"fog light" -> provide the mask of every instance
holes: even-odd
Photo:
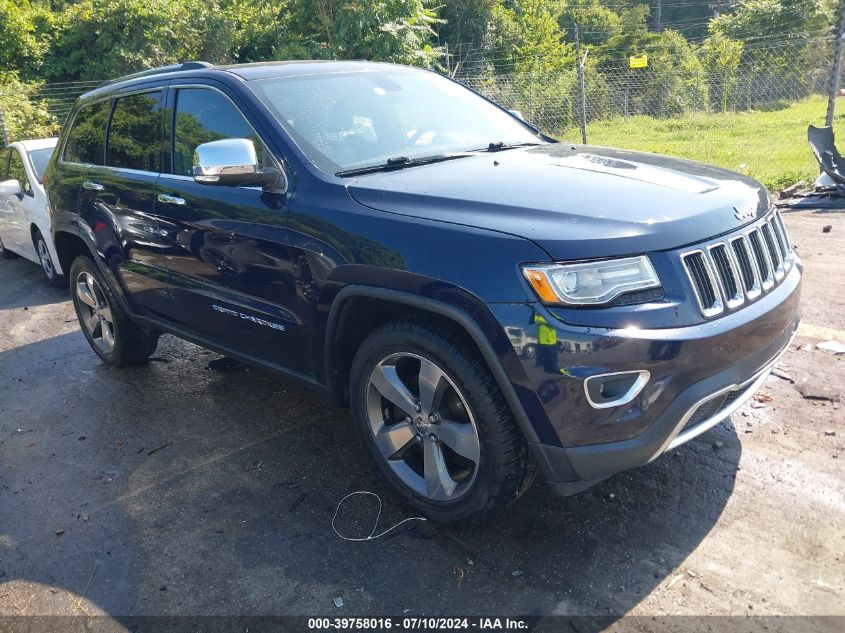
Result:
[[[633,371],[617,372],[590,376],[584,380],[584,389],[587,400],[592,407],[600,409],[619,406],[629,403],[640,393],[647,383],[651,374],[646,370]]]

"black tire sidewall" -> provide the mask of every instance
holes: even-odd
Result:
[[[154,352],[158,342],[158,333],[142,328],[131,319],[124,311],[92,259],[86,256],[81,256],[76,258],[71,266],[69,275],[72,298],[81,330],[92,349],[102,361],[109,365],[120,367],[134,365],[143,365]],[[76,280],[82,272],[88,272],[94,276],[111,311],[115,343],[111,352],[104,352],[94,343],[82,322],[80,300],[75,289]]]
[[[118,333],[118,325],[115,318],[115,302],[103,280],[100,272],[90,258],[82,256],[76,258],[72,263],[69,276],[70,280],[71,292],[73,302],[80,328],[93,351],[107,364],[119,364],[120,354],[120,343]],[[76,284],[79,277],[82,272],[87,272],[94,276],[112,312],[115,344],[111,352],[107,353],[102,351],[92,339],[83,322],[81,301],[76,290]]]
[[[498,489],[498,478],[502,475],[499,460],[502,448],[498,446],[500,414],[490,401],[484,397],[485,387],[479,371],[447,345],[437,338],[426,337],[417,332],[392,330],[382,331],[377,330],[360,347],[353,364],[350,382],[350,396],[355,423],[379,469],[405,501],[421,511],[429,518],[438,522],[452,522],[479,515],[488,507],[491,495]],[[367,417],[366,394],[370,374],[377,363],[393,353],[406,352],[416,354],[432,361],[446,373],[460,391],[470,408],[480,440],[480,459],[479,470],[470,490],[455,501],[438,502],[419,495],[405,485],[393,472],[382,456],[375,444]]]
[[[36,249],[36,253],[39,257],[39,264],[44,275],[47,280],[51,285],[58,286],[61,277],[57,272],[55,265],[49,253],[49,248],[47,247],[47,243],[40,231],[36,229],[34,244]],[[52,271],[52,275],[48,273],[44,266],[40,256],[39,245],[42,241],[43,242],[51,261]]]

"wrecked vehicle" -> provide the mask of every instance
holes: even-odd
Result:
[[[449,79],[422,69],[363,62],[291,62],[218,67],[190,61],[113,81],[79,98],[46,173],[55,241],[83,332],[95,353],[110,365],[140,364],[154,352],[160,333],[171,333],[240,361],[287,374],[351,406],[355,423],[380,471],[406,502],[433,520],[448,522],[484,518],[520,497],[539,472],[552,490],[570,495],[625,469],[641,466],[714,426],[754,395],[798,327],[801,263],[765,188],[746,177],[714,167],[661,156],[555,142],[514,115]]]

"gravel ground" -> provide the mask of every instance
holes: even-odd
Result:
[[[48,288],[35,265],[18,260],[0,262],[0,615],[196,615],[436,613],[628,615],[845,615],[845,403],[803,398],[798,387],[845,395],[845,356],[819,350],[816,343],[833,338],[845,343],[845,295],[841,272],[845,254],[845,217],[841,213],[787,213],[786,224],[805,261],[805,321],[788,354],[753,402],[705,435],[643,468],[619,475],[573,498],[555,498],[540,482],[496,522],[473,528],[444,528],[416,521],[375,542],[353,543],[339,539],[330,527],[338,500],[353,490],[380,493],[385,505],[379,523],[384,529],[410,515],[378,478],[350,424],[349,413],[282,379],[251,370],[212,371],[206,365],[218,355],[166,336],[148,367],[120,371],[102,366],[79,332],[67,291]],[[368,534],[376,514],[375,499],[355,497],[338,514],[338,527],[352,534]]]

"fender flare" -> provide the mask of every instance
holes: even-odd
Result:
[[[463,330],[472,339],[494,377],[528,444],[540,444],[538,436],[513,386],[489,341],[477,323],[467,313],[452,305],[432,299],[400,291],[355,284],[350,284],[340,290],[332,302],[326,326],[324,346],[324,358],[326,377],[332,377],[334,341],[342,309],[348,300],[354,297],[361,297],[384,300],[409,306],[447,318]]]
[[[120,286],[113,272],[106,266],[100,253],[92,243],[91,236],[77,226],[65,224],[61,224],[55,226],[52,232],[53,240],[59,257],[57,238],[60,233],[66,233],[80,239],[85,245],[88,250],[95,265],[100,271],[106,281],[106,289],[117,302],[126,314],[134,315],[135,311],[132,309],[122,291],[117,290]],[[71,284],[70,273],[70,265],[64,273],[70,285]],[[59,263],[61,267],[61,260]]]

